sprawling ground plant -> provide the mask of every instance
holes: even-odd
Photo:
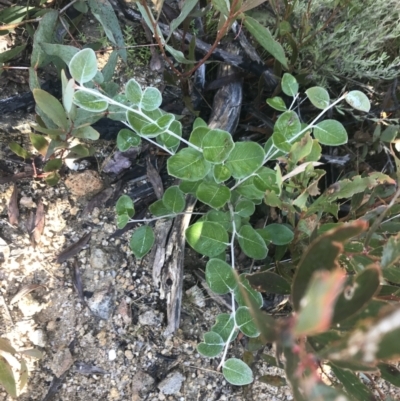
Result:
[[[324,88],[314,87],[300,95],[297,80],[290,74],[284,74],[281,85],[285,95],[294,99],[289,106],[279,96],[268,100],[268,104],[280,113],[272,135],[263,146],[254,142],[234,142],[230,133],[219,129],[210,129],[202,119],[196,119],[188,139],[182,138],[182,126],[175,116],[160,109],[162,98],[159,91],[152,87],[142,88],[136,80],[130,78],[122,93],[111,96],[92,81],[98,76],[96,54],[90,49],[84,49],[73,56],[69,63],[70,80],[63,78],[62,105],[53,97],[52,110],[45,109],[52,121],[59,121],[71,128],[79,112],[83,121],[101,113],[122,121],[127,126],[118,133],[117,144],[121,151],[137,145],[144,139],[158,146],[170,154],[167,165],[169,175],[179,179],[181,183],[167,189],[162,198],[149,207],[153,217],[134,221],[135,210],[133,200],[124,194],[116,204],[118,228],[132,221],[144,223],[133,232],[130,244],[133,253],[139,259],[144,257],[154,245],[153,220],[174,217],[185,212],[186,194],[191,194],[210,208],[186,230],[186,240],[191,247],[209,259],[206,266],[206,282],[216,294],[231,294],[231,312],[218,315],[215,324],[197,347],[200,354],[212,358],[220,357],[220,367],[228,383],[245,386],[254,380],[252,369],[231,350],[231,345],[240,332],[259,343],[275,342],[277,351],[276,365],[284,368],[297,400],[334,399],[341,395],[343,400],[365,399],[374,395],[356,376],[357,371],[379,372],[386,379],[397,385],[398,371],[386,362],[398,353],[396,342],[389,341],[400,329],[398,309],[387,302],[397,297],[398,287],[387,283],[400,283],[397,264],[400,257],[397,236],[386,239],[394,229],[389,224],[397,215],[395,180],[381,173],[350,177],[337,182],[323,193],[319,193],[318,182],[325,173],[320,169],[321,145],[336,146],[347,143],[347,132],[339,121],[324,118],[328,111],[344,101],[360,112],[368,112],[370,105],[367,97],[359,91],[351,91],[332,101]],[[264,261],[272,244],[275,248],[275,271],[266,270],[250,274],[238,274],[234,251],[237,246],[251,259]],[[294,313],[286,318],[274,319],[262,310],[262,291],[290,295]],[[250,222],[257,205],[262,202],[281,211],[285,224],[268,224],[263,228],[254,228]],[[313,120],[306,124],[302,123],[294,109],[305,97],[320,111]],[[351,211],[346,222],[337,222],[338,200],[352,198]],[[334,385],[323,384],[321,378],[329,369],[341,383],[347,393],[341,393],[332,375],[328,375]],[[392,197],[391,205],[372,207],[383,197]],[[358,216],[369,201],[369,214]],[[281,257],[289,252],[291,261],[281,262]],[[50,96],[37,89],[34,96]]]
[[[58,170],[66,156],[88,156],[91,148],[84,142],[76,143],[78,139],[95,140],[99,135],[90,125],[104,116],[121,121],[127,126],[118,133],[117,146],[123,152],[145,139],[170,154],[167,165],[168,173],[181,182],[167,189],[162,198],[150,206],[152,217],[134,221],[135,210],[133,200],[124,194],[116,204],[117,223],[120,228],[133,221],[144,223],[133,232],[130,244],[135,258],[143,258],[155,244],[152,223],[158,219],[169,219],[185,212],[187,193],[210,208],[186,230],[186,240],[193,249],[208,258],[205,281],[216,294],[231,294],[231,312],[217,315],[215,323],[198,346],[199,354],[220,360],[219,366],[228,382],[245,386],[254,380],[252,368],[240,358],[231,345],[240,333],[250,338],[252,346],[274,343],[276,347],[276,360],[263,356],[268,363],[284,368],[296,400],[355,400],[374,399],[374,394],[356,375],[362,371],[367,379],[377,374],[395,385],[400,385],[400,372],[390,363],[400,352],[396,338],[400,330],[399,309],[397,305],[400,280],[399,267],[400,251],[397,219],[400,213],[397,201],[399,195],[394,178],[381,173],[347,176],[320,193],[319,182],[326,172],[321,167],[322,146],[338,146],[348,143],[347,133],[341,122],[325,117],[342,102],[346,102],[358,113],[369,112],[370,105],[367,97],[359,91],[344,93],[336,99],[330,99],[329,93],[321,87],[313,87],[300,94],[297,79],[287,73],[282,76],[281,86],[285,97],[293,100],[288,103],[278,96],[267,100],[268,104],[279,113],[272,136],[262,145],[252,141],[234,142],[230,132],[209,128],[201,118],[196,119],[190,137],[182,138],[182,126],[175,116],[160,109],[162,94],[154,87],[143,88],[135,79],[129,79],[122,92],[111,79],[119,55],[116,49],[103,71],[98,71],[95,52],[89,48],[80,51],[73,47],[47,43],[57,18],[51,11],[43,17],[33,60],[32,86],[39,116],[30,140],[46,161],[44,169],[48,182],[54,185],[59,179]],[[35,79],[36,66],[48,61],[49,54],[61,58],[68,67],[71,78],[62,73],[62,102],[40,88]],[[289,295],[293,314],[284,318],[274,319],[262,310],[263,299],[261,292]],[[287,65],[283,50],[252,18],[246,18],[245,26],[283,66]],[[234,252],[238,246],[246,256],[257,261],[274,260],[273,266],[251,274],[239,274]],[[256,206],[262,203],[279,212],[283,223],[257,228],[252,225]],[[297,108],[305,98],[317,109],[316,117],[307,123],[301,122]],[[214,1],[218,10],[233,20],[243,13],[226,7],[226,2]],[[350,213],[339,221],[339,202],[350,201]],[[14,151],[25,158],[30,156],[15,144],[10,144]],[[263,381],[274,382],[275,378],[264,376]],[[157,31],[149,14],[149,24]],[[290,260],[282,261],[284,255],[290,255]],[[260,3],[248,1],[248,6]],[[389,142],[397,141],[395,134]],[[392,154],[399,167],[400,161]]]

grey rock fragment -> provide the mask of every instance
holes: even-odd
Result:
[[[139,316],[139,323],[142,325],[155,326],[160,324],[160,320],[159,316],[157,316],[153,310],[150,310],[144,313]]]
[[[182,384],[185,379],[183,375],[178,371],[177,371],[170,373],[158,386],[159,390],[164,394],[168,395],[172,395],[177,393],[180,391]]]

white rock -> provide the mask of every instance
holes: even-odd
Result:
[[[109,361],[114,361],[116,358],[117,357],[116,352],[114,349],[111,349],[110,351],[109,349],[108,356]]]

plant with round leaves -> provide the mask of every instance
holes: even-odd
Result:
[[[323,337],[336,335],[330,326],[334,324],[354,328],[354,323],[371,316],[379,320],[379,308],[386,305],[373,299],[379,293],[380,273],[373,261],[350,280],[337,267],[349,241],[365,229],[360,223],[352,223],[342,230],[340,225],[305,247],[305,252],[297,256],[295,247],[311,237],[318,226],[318,218],[324,213],[336,214],[335,201],[384,185],[393,185],[393,180],[381,173],[341,180],[335,189],[319,195],[317,184],[323,173],[318,168],[322,145],[335,146],[348,142],[346,131],[340,123],[332,119],[321,120],[327,112],[343,100],[359,111],[368,111],[369,100],[359,91],[352,91],[332,101],[327,91],[318,87],[310,88],[305,94],[316,109],[321,110],[311,122],[303,124],[296,113],[279,98],[269,100],[268,104],[280,113],[271,138],[262,146],[253,142],[234,142],[228,132],[209,128],[202,119],[195,120],[189,140],[183,139],[181,123],[172,115],[160,109],[162,97],[157,88],[144,88],[133,78],[125,85],[125,93],[113,96],[92,87],[87,79],[97,77],[92,52],[86,60],[77,52],[71,59],[74,80],[65,80],[65,94],[61,108],[54,103],[51,110],[43,104],[53,127],[41,127],[50,135],[62,135],[72,117],[80,123],[107,109],[115,119],[121,119],[128,126],[118,134],[117,145],[121,151],[138,145],[143,138],[170,153],[167,165],[169,174],[181,180],[180,184],[168,188],[162,197],[149,208],[155,218],[172,218],[185,211],[185,194],[191,194],[211,209],[186,230],[186,240],[191,247],[209,259],[206,268],[206,280],[211,290],[219,294],[229,294],[232,300],[230,312],[218,315],[215,322],[198,347],[198,352],[208,357],[221,356],[220,367],[228,383],[245,386],[253,381],[252,371],[242,360],[227,357],[230,345],[239,333],[252,338],[278,342],[287,361],[286,374],[297,398],[296,386],[306,387],[294,369],[304,363],[294,351],[298,336],[309,336],[308,343],[318,355],[328,357],[338,376],[346,380],[346,370],[368,365],[363,354],[353,366],[348,355],[344,353],[345,366],[337,357],[338,351],[328,346]],[[282,276],[274,272],[261,272],[250,275],[236,273],[235,249],[237,245],[248,258],[264,261],[271,246],[276,247],[275,257],[293,247],[296,262],[295,277],[288,268]],[[131,222],[143,222],[142,226],[134,230],[130,243],[132,251],[139,260],[150,251],[155,239],[150,219],[134,220],[135,209],[131,199],[124,194],[116,204],[117,222],[120,228]],[[259,290],[287,295],[291,293],[296,314],[277,325],[263,310],[263,298]],[[271,224],[255,229],[250,222],[257,205],[261,203],[283,210],[287,215],[287,224]],[[386,277],[397,280],[393,264],[398,260],[393,240],[386,246],[382,260]],[[281,90],[288,96],[299,97],[299,86],[294,76],[284,73]],[[278,157],[286,161],[286,171],[265,164]],[[377,346],[382,359],[396,351],[381,342]],[[40,138],[32,137],[39,152],[45,152],[47,144]],[[317,380],[313,388],[321,394],[329,390]],[[389,377],[390,368],[382,361],[379,368]],[[359,261],[341,261],[358,270]],[[303,211],[299,223],[294,222],[299,210]],[[257,25],[248,20],[249,29],[258,29]],[[370,335],[367,329],[364,333],[366,342]],[[187,146],[178,151],[181,142]],[[387,286],[385,294],[390,293],[391,287]],[[48,168],[58,167],[57,161]],[[357,290],[368,286],[368,291]],[[94,138],[93,131],[86,134]]]

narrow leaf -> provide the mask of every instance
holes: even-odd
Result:
[[[259,42],[261,46],[271,54],[275,59],[281,63],[284,68],[288,68],[287,60],[282,46],[276,41],[274,39],[269,30],[262,25],[256,20],[246,15],[244,22],[245,26],[254,38]]]
[[[0,358],[0,383],[11,397],[16,398],[17,395],[16,384],[14,376],[10,366],[8,364],[1,356]]]
[[[40,108],[57,126],[66,130],[68,126],[66,114],[64,109],[60,102],[53,96],[45,91],[41,89],[34,89],[33,94],[36,103]]]

